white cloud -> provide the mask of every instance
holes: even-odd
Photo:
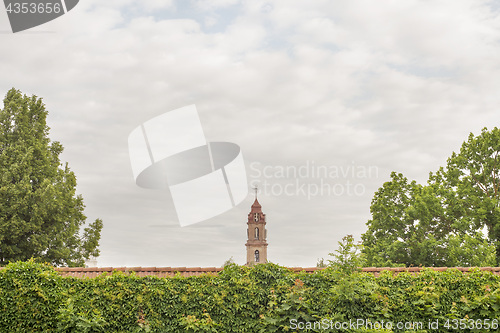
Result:
[[[238,0],[196,0],[196,3],[195,1],[197,7],[206,10],[214,10],[212,9],[222,8],[239,4],[242,1]]]
[[[43,96],[48,106],[52,137],[62,142],[66,149],[63,155],[77,175],[90,218],[103,217],[105,224],[100,265],[219,266],[229,257],[244,254],[245,218],[250,205],[245,203],[235,210],[208,222],[205,228],[179,229],[169,193],[150,192],[135,187],[128,160],[126,141],[129,132],[139,124],[166,111],[196,103],[208,139],[239,143],[247,163],[258,161],[274,165],[299,165],[308,159],[327,165],[356,162],[380,167],[380,178],[363,180],[368,193],[360,198],[323,196],[308,200],[301,197],[262,197],[262,203],[269,218],[270,259],[286,265],[313,266],[318,252],[331,253],[337,240],[347,233],[360,234],[368,217],[371,195],[393,170],[404,172],[409,177],[422,181],[465,139],[468,132],[497,125],[500,61],[498,57],[499,15],[481,1],[352,1],[339,3],[323,0],[307,1],[244,1],[231,18],[217,11],[235,5],[234,1],[192,2],[193,13],[202,8],[207,12],[200,16],[166,19],[154,14],[154,9],[162,9],[176,16],[179,2],[88,1],[82,2],[68,14],[38,29],[55,33],[0,34],[6,47],[0,54],[0,92],[13,87]],[[200,259],[199,253],[210,225],[211,240],[224,243],[224,247],[215,247],[210,257]],[[306,237],[299,233],[305,221],[322,232]],[[299,261],[296,243],[315,244]],[[206,32],[205,28],[220,21],[229,22],[220,32]],[[171,226],[167,228],[147,227],[161,224]]]
[[[175,0],[142,0],[141,2],[141,6],[144,6],[145,10],[148,11],[152,11],[160,9],[170,9],[175,8],[174,1]]]

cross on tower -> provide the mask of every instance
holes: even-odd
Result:
[[[255,192],[255,199],[257,199],[258,189],[258,187],[256,186],[254,187],[253,188]]]

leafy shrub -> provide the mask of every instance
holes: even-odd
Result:
[[[379,277],[360,272],[344,272],[330,268],[311,274],[303,272],[296,273],[274,264],[261,264],[250,267],[228,264],[218,276],[211,276],[159,278],[154,276],[140,277],[119,272],[90,279],[80,279],[61,276],[50,266],[29,261],[10,264],[0,271],[0,332],[226,332],[457,332],[450,324],[456,323],[470,325],[461,331],[477,332],[497,332],[500,325],[500,276],[477,269],[465,274],[455,270],[440,272],[425,270],[419,274],[383,272]],[[381,322],[392,323],[391,327],[374,325]],[[438,320],[439,327],[429,327]],[[352,326],[360,320],[366,324]],[[338,326],[345,323],[352,323],[346,327]],[[407,326],[397,327],[398,322]]]

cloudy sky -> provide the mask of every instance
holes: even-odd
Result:
[[[135,185],[126,142],[131,130],[155,116],[195,103],[207,140],[238,143],[242,150],[249,182],[262,188],[259,197],[268,221],[268,260],[286,266],[315,266],[318,258],[327,258],[344,235],[353,234],[358,241],[366,228],[372,195],[395,170],[422,184],[472,132],[478,134],[483,127],[497,127],[500,108],[500,9],[499,1],[467,0],[360,0],[338,1],[316,0],[141,0],[83,0],[67,14],[39,27],[13,34],[5,11],[0,9],[0,93],[3,97],[11,87],[42,97],[49,111],[50,137],[66,147],[61,157],[77,175],[79,192],[85,199],[87,220],[104,219],[98,266],[220,266],[231,257],[239,264],[245,264],[246,218],[253,200],[253,193],[233,209],[204,222],[181,228],[168,190],[148,190]]]

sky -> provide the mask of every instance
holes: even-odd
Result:
[[[87,223],[101,217],[104,223],[97,266],[220,267],[231,257],[237,264],[246,264],[246,221],[255,197],[250,187],[259,185],[258,199],[267,218],[269,261],[286,266],[311,267],[337,249],[337,242],[350,233],[359,241],[370,217],[370,200],[394,170],[424,185],[430,172],[437,170],[470,134],[497,126],[500,107],[500,2],[477,0],[382,0],[378,1],[278,0],[272,1],[254,0],[81,0],[73,10],[49,23],[13,34],[4,7],[0,8],[0,95],[4,96],[11,87],[42,97],[49,113],[50,139],[61,142],[65,149],[60,157],[77,175],[77,191],[85,199]],[[241,147],[249,184],[249,193],[245,200],[232,209],[206,221],[181,228],[169,190],[144,189],[135,184],[128,149],[128,136],[135,127],[161,114],[195,103],[207,141],[233,142]]]

